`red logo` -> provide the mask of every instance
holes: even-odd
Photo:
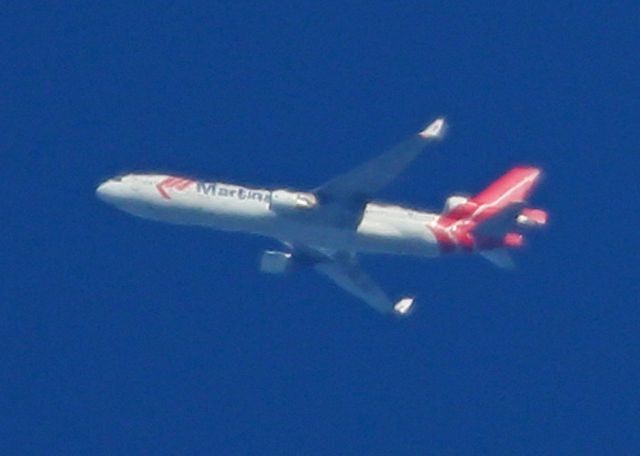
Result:
[[[163,198],[167,199],[171,199],[171,198],[167,190],[172,189],[182,191],[186,189],[191,185],[194,184],[194,181],[190,179],[174,177],[169,177],[156,184],[156,188]]]

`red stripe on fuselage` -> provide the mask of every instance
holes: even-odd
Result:
[[[181,191],[184,190],[194,183],[195,182],[190,179],[185,179],[180,183],[173,186],[176,188],[176,189]]]
[[[177,177],[168,177],[157,184],[156,187],[159,192],[163,198],[167,199],[171,199],[170,195],[167,192],[167,190],[172,188],[179,191],[183,191],[184,190],[194,183],[194,181],[190,179],[181,178]]]
[[[460,220],[452,219],[446,216],[440,216],[435,223],[428,226],[434,234],[440,248],[441,253],[450,253],[459,248],[465,251],[473,251],[475,242],[471,232],[472,228],[476,225],[470,220],[464,219]]]
[[[439,247],[441,253],[449,253],[453,252],[456,248],[456,244],[455,240],[445,228],[438,223],[429,226],[435,237]]]
[[[165,187],[170,187],[174,181],[175,181],[179,178],[173,177],[169,177],[156,184],[156,188],[163,198],[167,199],[171,199],[167,192],[165,191]]]

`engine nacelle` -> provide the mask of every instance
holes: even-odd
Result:
[[[444,213],[448,213],[452,211],[455,207],[459,206],[467,202],[469,198],[467,197],[462,196],[458,195],[454,195],[447,198],[445,204],[444,209]]]
[[[293,261],[292,254],[278,251],[269,251],[264,252],[260,261],[260,268],[261,272],[273,274],[283,274],[289,272],[293,266]]]
[[[271,196],[270,208],[275,211],[287,211],[308,210],[314,208],[317,204],[317,198],[313,193],[298,192],[281,189],[272,191]]]

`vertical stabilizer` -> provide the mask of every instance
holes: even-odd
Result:
[[[468,219],[476,223],[492,217],[506,207],[526,200],[541,176],[541,170],[534,167],[515,167],[489,185],[488,187],[467,201],[455,207],[451,212],[447,214],[448,218],[455,220]]]
[[[511,203],[526,200],[537,182],[541,174],[541,170],[534,167],[515,167],[492,183],[485,189],[470,200],[474,202],[479,206],[488,205],[498,208],[502,208]]]

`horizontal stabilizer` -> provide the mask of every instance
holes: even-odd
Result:
[[[486,259],[499,268],[507,270],[511,270],[515,269],[515,264],[511,256],[507,250],[503,249],[494,249],[492,250],[485,250],[480,252],[480,255]]]
[[[540,209],[536,209],[524,208],[518,217],[517,216],[517,221],[519,225],[527,227],[540,227],[546,224],[548,219],[548,215],[546,211]]]

